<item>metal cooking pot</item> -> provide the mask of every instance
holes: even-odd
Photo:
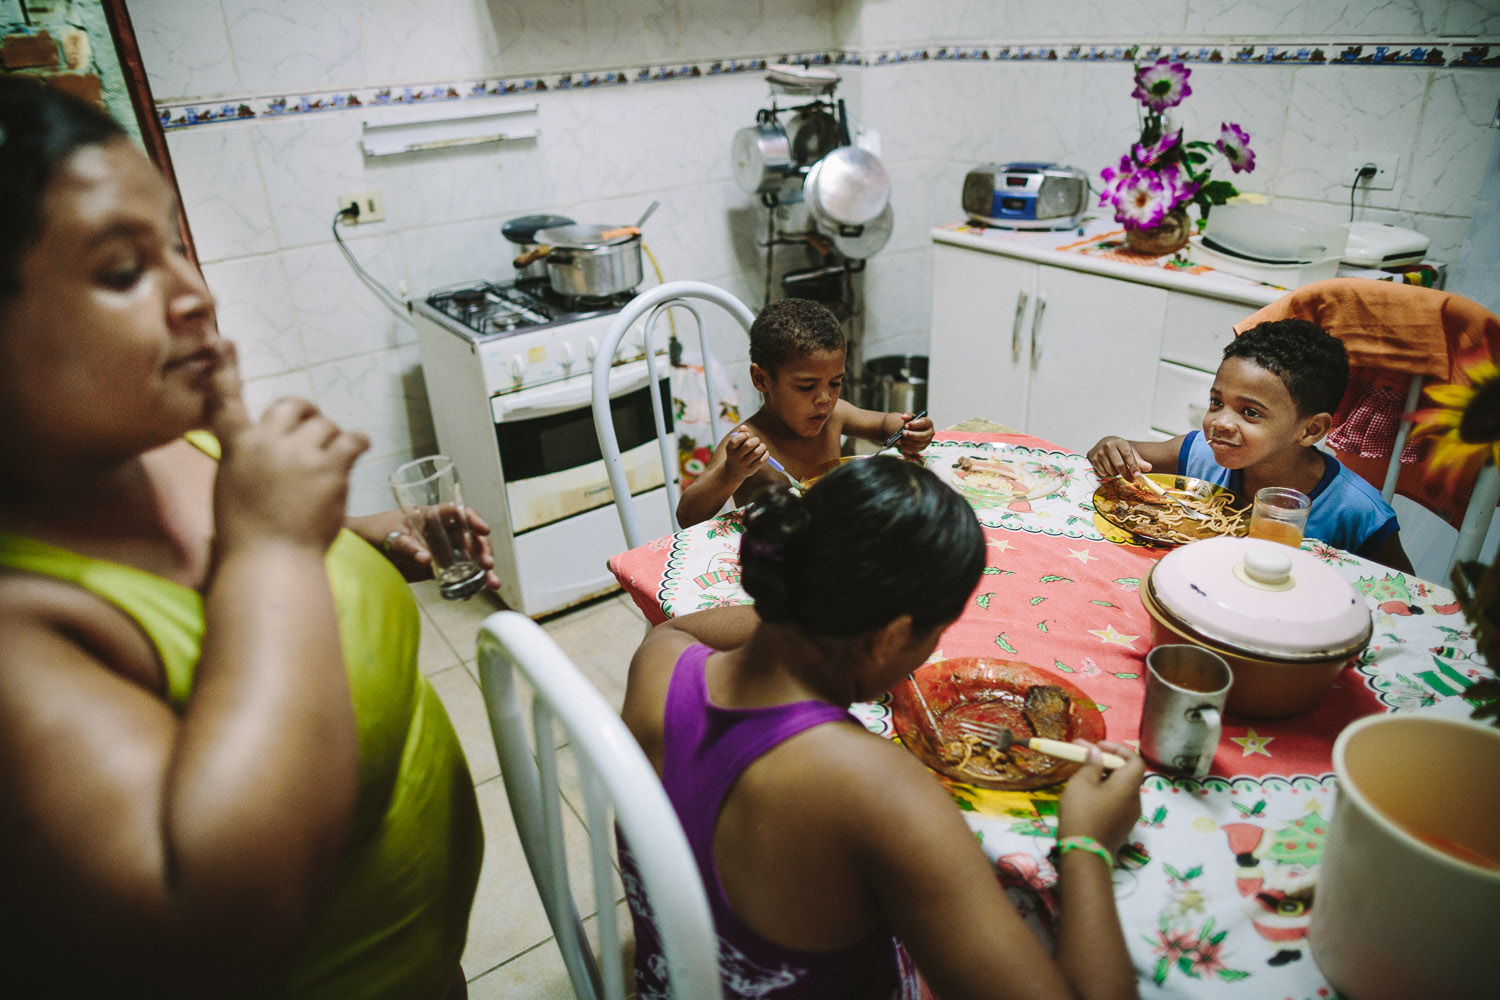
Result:
[[[876,218],[863,226],[853,227],[840,227],[829,232],[829,238],[835,248],[842,256],[851,260],[866,260],[885,246],[892,234],[894,222],[894,214],[891,205],[887,205]]]
[[[573,225],[576,221],[571,218],[554,214],[538,214],[514,218],[502,224],[502,236],[520,248],[516,260],[526,262],[516,269],[516,279],[524,281],[534,280],[543,281],[547,280],[546,262],[533,251],[540,249],[535,240],[535,232],[544,229]]]
[[[848,228],[862,226],[875,220],[889,204],[891,187],[889,177],[880,159],[868,151],[851,146],[841,146],[810,166],[803,185],[804,199],[815,222],[829,233],[838,233]]]
[[[763,194],[779,190],[788,177],[795,173],[788,136],[774,117],[768,117],[754,126],[739,129],[734,138],[732,149],[733,170],[737,184],[748,194]]]
[[[632,290],[639,285],[643,277],[640,230],[636,227],[610,227],[595,225],[576,224],[540,230],[535,235],[535,239],[545,250],[543,258],[552,290],[561,295],[572,297],[605,297]]]

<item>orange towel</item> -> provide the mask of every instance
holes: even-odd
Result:
[[[1351,367],[1429,376],[1449,382],[1458,375],[1458,358],[1467,351],[1487,345],[1493,350],[1500,346],[1500,317],[1467,298],[1441,290],[1364,278],[1333,278],[1297,288],[1233,326],[1237,335],[1263,322],[1288,318],[1310,319],[1345,344]]]

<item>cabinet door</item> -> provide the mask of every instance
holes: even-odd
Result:
[[[973,417],[982,417],[1024,430],[1026,411],[1029,306],[1034,290],[1037,265],[983,252],[939,244],[934,247],[933,307],[930,343],[928,408],[936,427],[943,428]]]
[[[1135,440],[1145,439],[1150,432],[1152,400],[1168,292],[1161,288],[1042,265],[1039,270],[1028,362],[1031,368],[1027,432],[1081,453],[1107,434]]]

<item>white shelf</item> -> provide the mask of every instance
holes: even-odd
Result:
[[[375,157],[525,139],[539,135],[539,104],[534,101],[498,102],[456,100],[447,104],[372,109],[364,121],[361,145],[365,155]]]

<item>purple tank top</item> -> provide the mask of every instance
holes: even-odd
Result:
[[[683,652],[670,679],[664,718],[664,786],[685,831],[706,889],[719,940],[719,966],[726,999],[773,997],[782,1000],[882,1000],[918,996],[914,966],[884,924],[852,947],[834,952],[803,952],[768,942],[738,919],[725,895],[712,854],[714,826],[727,793],[742,772],[760,756],[800,732],[825,723],[852,721],[847,711],[817,700],[749,709],[723,709],[709,702],[704,665],[712,649],[696,644]],[[667,996],[659,939],[651,924],[632,861],[622,849],[622,870],[636,934],[636,984],[640,998]]]

